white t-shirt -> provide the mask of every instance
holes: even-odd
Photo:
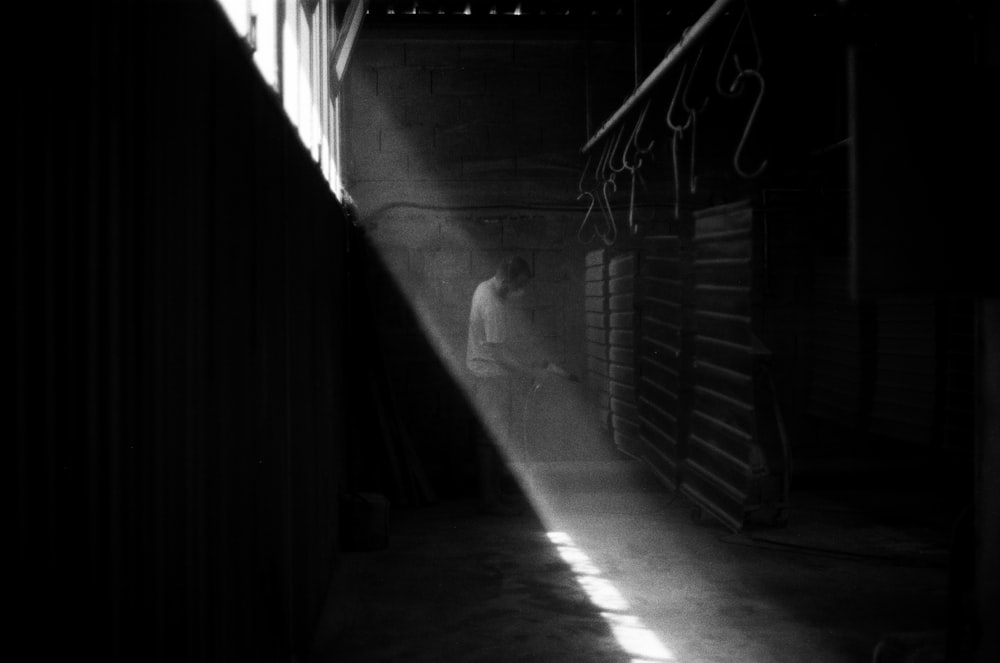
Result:
[[[510,373],[495,361],[493,352],[485,347],[485,343],[504,343],[507,338],[507,316],[506,303],[500,296],[498,292],[499,283],[496,276],[480,283],[473,294],[470,313],[466,362],[469,370],[475,375],[481,377],[496,377],[505,376]]]

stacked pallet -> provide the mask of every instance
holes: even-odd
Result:
[[[764,406],[768,381],[757,379],[766,356],[753,334],[752,279],[752,210],[746,206],[737,204],[704,211],[695,217],[694,254],[694,355],[692,372],[694,385],[691,418],[681,490],[699,506],[736,530],[742,529],[751,513],[766,507],[783,507],[779,477],[772,471],[762,438],[767,437],[762,426],[772,414],[772,408]]]
[[[607,277],[606,254],[603,248],[586,253],[585,290],[586,341],[587,363],[587,380],[595,399],[595,404],[602,427],[606,430],[610,428],[610,398],[608,376],[608,328],[607,297]]]
[[[637,399],[635,357],[635,297],[636,257],[633,251],[611,258],[608,264],[608,378],[613,439],[618,448],[633,456],[642,457]]]
[[[679,237],[670,235],[652,235],[644,238],[640,252],[639,331],[639,383],[638,412],[643,455],[652,469],[671,489],[677,486],[683,436],[680,421],[682,391],[686,388],[682,381],[682,365],[686,358],[682,358],[682,274],[680,262]]]

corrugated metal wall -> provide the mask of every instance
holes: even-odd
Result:
[[[337,506],[343,422],[343,216],[327,184],[216,4],[206,1],[170,3],[81,2],[57,5],[21,4],[8,24],[43,39],[14,71],[8,142],[17,170],[14,202],[16,431],[14,449],[17,495],[12,540],[15,550],[13,650],[51,661],[84,655],[107,661],[290,660],[308,649],[337,559]]]

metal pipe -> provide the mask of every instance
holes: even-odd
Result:
[[[589,151],[630,112],[635,105],[647,95],[652,89],[687,52],[696,41],[701,38],[706,30],[734,0],[715,0],[711,7],[693,24],[686,29],[678,42],[636,89],[606,121],[581,149],[581,153],[585,154]]]

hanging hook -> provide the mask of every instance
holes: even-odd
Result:
[[[638,138],[645,121],[650,106],[651,100],[647,100],[637,120],[629,139],[629,144],[632,148],[636,157],[636,163],[626,166],[630,171],[634,171],[642,166],[642,157],[651,152],[655,144],[655,139],[651,139],[646,147],[640,147],[638,143]]]
[[[628,168],[625,158],[628,147],[628,143],[626,142],[625,147],[622,151],[621,166],[616,168],[614,164],[615,159],[615,155],[621,142],[624,131],[625,125],[622,123],[611,148],[607,166],[616,174],[620,173]]]
[[[765,168],[767,164],[766,158],[754,172],[748,172],[741,167],[740,161],[746,141],[759,109],[765,90],[764,79],[758,71],[751,69],[742,70],[730,88],[732,88],[741,83],[743,77],[752,77],[758,81],[760,89],[753,106],[733,157],[733,164],[736,171],[742,178],[751,179],[757,177]]]
[[[583,184],[592,159],[592,154],[588,154],[587,160],[578,182],[578,195],[576,200],[581,200],[585,195],[590,199],[590,203],[583,219],[577,231],[577,240],[586,245],[597,236],[596,230],[592,230],[589,238],[584,239],[582,233],[590,218],[596,199],[591,191],[584,191]]]
[[[589,168],[592,158],[592,154],[588,154],[585,164],[578,181],[578,193],[582,195],[585,192],[583,188],[583,184],[587,171]]]
[[[703,112],[707,106],[710,97],[706,96],[702,102],[701,107],[697,109],[693,108],[688,99],[690,91],[691,85],[703,54],[704,49],[700,48],[693,62],[691,72],[685,85],[681,98],[682,106],[689,115],[698,112]]]
[[[596,202],[594,195],[589,191],[583,191],[577,197],[578,201],[586,195],[590,200],[590,203],[586,212],[584,218],[579,227],[577,233],[577,238],[581,243],[586,244],[593,240],[598,234],[596,229],[592,229],[589,237],[585,239],[583,237],[583,231],[586,226]]]
[[[672,116],[685,81],[685,76],[687,72],[687,62],[683,66],[668,109],[665,118],[666,123],[673,133],[671,140],[671,149],[675,197],[674,208],[674,218],[678,219],[680,215],[680,178],[678,158],[678,144],[685,130],[691,125],[693,115],[689,113],[683,125],[675,123]]]
[[[617,231],[607,194],[607,187],[610,183],[616,190],[616,185],[614,181],[615,175],[613,171],[609,172],[608,164],[611,156],[613,141],[609,136],[604,142],[600,158],[594,172],[594,188],[590,196],[600,204],[602,214],[606,221],[606,230],[601,229],[594,225],[594,234],[602,239],[604,243],[608,245],[613,244],[617,235]],[[611,242],[607,241],[610,236],[612,238]]]
[[[749,9],[749,4],[745,2],[743,11],[733,30],[716,74],[716,91],[721,97],[732,98],[740,96],[743,91],[739,73],[747,69],[760,70],[762,63],[762,53],[757,35]],[[732,52],[736,37],[745,20],[750,32],[755,54],[755,61],[753,65],[745,67],[741,64],[739,54]],[[737,76],[729,86],[728,91],[722,83],[723,71],[731,59],[737,70]]]
[[[687,62],[683,66],[669,106],[665,118],[666,123],[671,130],[676,133],[685,131],[690,124],[690,114],[683,125],[676,124],[672,118],[680,92],[683,86],[687,69]]]
[[[638,137],[648,112],[651,102],[647,100],[631,132],[622,154],[622,164],[629,171],[630,177],[629,206],[627,221],[627,226],[630,233],[634,234],[637,230],[635,222],[635,206],[637,173],[643,162],[642,156],[651,151],[656,142],[652,139],[645,148],[638,145]],[[633,149],[634,161],[630,162],[628,158],[629,148]]]
[[[708,95],[703,100],[700,108],[694,108],[688,99],[692,82],[703,54],[703,48],[700,48],[696,56],[693,64],[691,73],[685,86],[681,99],[682,106],[687,113],[690,120],[691,135],[690,158],[689,181],[689,192],[694,195],[697,191],[697,177],[695,173],[697,122],[697,115],[705,109],[709,101]]]

